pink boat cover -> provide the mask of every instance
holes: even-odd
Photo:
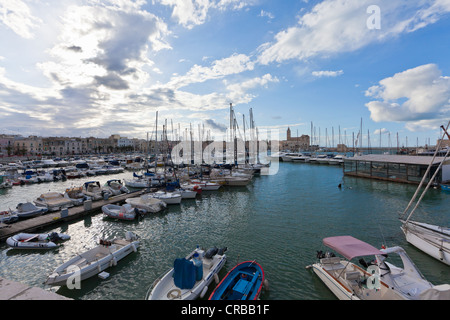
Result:
[[[333,237],[324,238],[323,241],[324,244],[337,252],[342,255],[349,260],[359,256],[378,255],[384,254],[383,252],[369,244],[366,243],[351,236],[337,236]]]

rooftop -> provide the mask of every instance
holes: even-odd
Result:
[[[433,158],[429,156],[422,156],[400,155],[394,155],[372,154],[364,155],[346,158],[345,161],[368,161],[375,162],[396,163],[403,164],[424,165],[429,165]],[[444,161],[445,157],[435,157],[433,163],[434,164],[438,164]],[[447,159],[448,164],[450,164],[450,159]]]

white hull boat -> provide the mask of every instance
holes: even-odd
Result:
[[[424,183],[426,178],[431,174],[431,169],[438,153],[441,148],[441,144],[446,134],[450,140],[450,136],[447,131],[447,130],[450,125],[450,120],[447,125],[447,129],[441,126],[444,132],[442,138],[440,139],[435,152],[425,173],[417,188],[415,193],[401,216],[402,225],[401,228],[408,242],[437,260],[449,265],[450,265],[450,228],[448,227],[419,222],[410,220],[411,217],[419,205],[422,199],[431,185],[435,180],[438,173],[442,172],[442,177],[444,174],[443,169],[441,169],[444,164],[448,163],[447,159],[450,153],[450,148],[448,148],[444,158],[440,161],[438,166],[429,180],[425,188],[422,192],[417,202],[411,211],[409,210],[416,198]]]
[[[323,239],[324,244],[346,258],[341,258],[329,253],[318,252],[319,262],[307,267],[312,268],[314,272],[334,294],[339,300],[426,300],[430,298],[437,299],[450,299],[450,286],[447,284],[435,286],[425,279],[403,249],[399,247],[394,247],[380,250],[364,242],[349,236],[337,236]],[[361,267],[350,261],[355,257],[375,256],[375,260],[369,264],[363,259],[359,260]],[[402,262],[403,268],[398,267],[387,261],[388,256],[393,255],[399,256]]]
[[[205,254],[204,250],[197,248],[185,258],[177,259],[174,262],[174,268],[173,268],[155,281],[147,293],[146,300],[193,300],[199,297],[203,297],[207,291],[209,285],[214,279],[218,285],[218,273],[224,265],[226,261],[226,248],[220,249],[215,248],[209,249]],[[199,256],[194,259],[195,255]],[[199,262],[199,265],[194,264]]]
[[[140,245],[137,235],[128,231],[125,239],[115,239],[111,241],[100,240],[100,244],[97,246],[71,259],[55,269],[45,282],[45,284],[53,286],[60,286],[67,285],[67,281],[71,281],[78,276],[80,281],[82,281],[93,276],[94,276],[108,268],[114,266],[122,259],[133,252],[136,252]]]
[[[120,180],[114,179],[106,182],[106,183],[103,187],[103,189],[113,195],[119,195],[124,193],[128,193],[130,192],[127,187],[123,185],[123,184]]]
[[[85,201],[90,199],[90,197],[86,195],[82,192],[82,187],[75,187],[66,189],[63,197],[71,201],[74,206],[78,206],[82,205]]]
[[[49,192],[47,193],[41,194],[39,198],[38,198],[33,202],[39,207],[43,207],[48,209],[48,211],[56,211],[61,210],[64,208],[72,207],[73,205],[71,200],[64,197],[64,195],[60,193],[56,192]]]
[[[19,203],[16,207],[17,210],[12,213],[15,214],[20,218],[30,218],[38,216],[48,212],[48,209],[44,207],[38,207],[32,203],[31,202],[28,202],[24,203]]]
[[[106,191],[104,190],[100,187],[100,183],[97,181],[90,181],[84,183],[82,192],[86,195],[90,197],[94,201],[103,199]]]
[[[157,192],[148,194],[148,195],[160,200],[164,201],[167,204],[180,204],[182,199],[182,198],[181,194],[168,192],[158,191]]]
[[[121,206],[113,204],[110,204],[102,206],[102,211],[107,217],[123,220],[128,220],[130,221],[135,219],[138,214],[140,215],[145,213],[147,212],[142,209],[134,208],[129,204],[125,204]]]
[[[214,191],[218,190],[221,186],[219,183],[215,183],[206,181],[196,180],[191,180],[191,183],[199,185],[202,189],[204,191]]]
[[[167,204],[163,201],[159,199],[157,199],[153,197],[148,194],[144,194],[139,197],[131,198],[126,199],[125,202],[130,205],[134,208],[142,209],[146,211],[148,213],[156,213],[161,211],[167,208]]]
[[[403,221],[401,228],[408,242],[432,257],[450,266],[450,228],[437,226],[425,223],[418,222],[409,220],[408,222]]]
[[[197,195],[197,191],[190,190],[181,188],[179,189],[175,189],[174,193],[179,193],[181,195],[182,199],[195,199]]]
[[[51,233],[40,234],[36,234],[20,233],[15,235],[7,238],[6,242],[9,247],[16,249],[52,249],[60,246],[55,242],[60,241],[65,241],[70,239],[70,236],[65,234],[53,232]]]

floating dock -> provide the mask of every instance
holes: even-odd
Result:
[[[40,288],[34,287],[30,287],[24,284],[4,279],[0,277],[0,300],[74,300],[46,290]]]
[[[52,227],[62,222],[65,222],[77,219],[87,215],[96,214],[101,212],[101,206],[108,204],[115,204],[125,202],[126,198],[138,197],[145,191],[140,190],[133,192],[110,197],[106,200],[99,200],[90,202],[86,201],[83,205],[68,208],[67,216],[63,214],[63,210],[52,212],[47,214],[13,223],[4,228],[0,229],[0,241],[6,241],[7,238],[15,234],[23,232],[28,233],[33,233],[40,229]]]

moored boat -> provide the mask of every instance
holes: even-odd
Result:
[[[48,212],[48,208],[44,207],[38,207],[32,203],[30,202],[27,202],[23,203],[19,203],[16,207],[16,211],[12,212],[22,219],[29,218],[30,218],[44,214]]]
[[[63,208],[72,207],[73,205],[72,201],[69,199],[65,198],[63,194],[56,192],[49,192],[47,193],[42,194],[33,202],[39,207],[43,207],[48,209],[48,211],[55,211],[63,209]]]
[[[312,268],[314,272],[335,295],[339,300],[424,300],[432,296],[436,299],[450,299],[450,286],[447,284],[435,286],[426,280],[403,249],[397,246],[385,249],[378,249],[362,241],[350,236],[337,236],[323,239],[325,245],[344,257],[340,258],[332,253],[319,251],[317,257],[320,261],[306,268]],[[403,269],[387,261],[389,256],[396,256],[401,258]],[[362,258],[368,256],[376,257],[372,262],[368,263]],[[361,267],[350,261],[358,257]]]
[[[264,272],[261,266],[255,261],[245,261],[238,264],[231,270],[228,273],[217,286],[211,294],[208,300],[257,300],[261,293],[265,280]]]
[[[117,262],[133,252],[136,252],[140,245],[140,242],[137,235],[129,231],[125,234],[125,239],[114,239],[110,241],[105,240],[101,240],[99,245],[76,256],[55,269],[52,274],[48,276],[45,284],[53,286],[61,286],[66,285],[68,280],[71,281],[72,277],[78,276],[80,281],[81,281],[91,277],[103,271],[108,268],[117,264]]]
[[[142,214],[146,213],[143,209],[133,208],[130,204],[118,205],[112,204],[109,204],[102,206],[102,211],[107,217],[123,220],[134,220],[138,214]]]
[[[212,282],[214,278],[218,279],[218,273],[226,262],[226,256],[225,252],[227,248],[218,249],[214,247],[206,252],[198,247],[185,258],[179,258],[174,261],[174,267],[154,282],[147,293],[146,300],[193,300],[199,297],[203,297],[206,293],[208,289],[208,285]]]
[[[61,233],[51,232],[53,233],[38,234],[20,233],[7,238],[6,242],[9,247],[17,249],[51,249],[56,248],[60,245],[57,244],[58,241],[65,241],[70,239],[69,235]]]
[[[156,213],[161,211],[167,208],[167,204],[163,201],[159,199],[153,197],[148,194],[144,194],[139,197],[131,198],[126,199],[125,202],[135,208],[142,209],[146,211],[148,213]]]

